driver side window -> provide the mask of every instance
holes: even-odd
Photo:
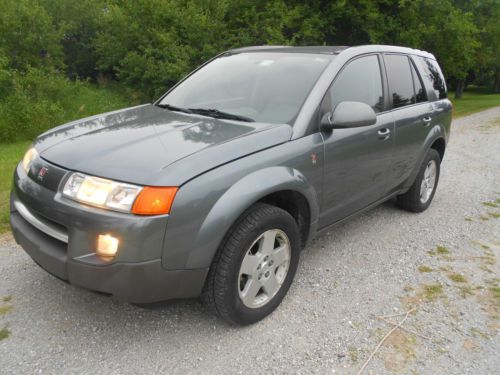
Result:
[[[384,107],[383,89],[379,61],[377,55],[371,55],[358,58],[348,63],[343,69],[330,88],[328,95],[332,110],[341,102],[346,101],[352,101],[365,103],[372,107],[376,113],[383,111]]]

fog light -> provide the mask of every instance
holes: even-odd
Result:
[[[113,257],[116,255],[118,247],[119,241],[118,239],[108,234],[104,234],[106,235],[99,235],[98,238],[97,249],[96,253],[99,255],[106,257]]]

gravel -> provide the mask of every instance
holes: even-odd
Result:
[[[499,319],[499,297],[500,218],[500,204],[484,205],[500,198],[500,107],[453,121],[451,139],[442,166],[441,180],[433,203],[422,215],[403,212],[390,202],[333,229],[325,235],[314,240],[304,252],[294,284],[279,309],[267,319],[250,327],[231,327],[208,314],[197,300],[168,302],[154,309],[144,309],[65,284],[38,268],[8,234],[0,238],[0,335],[9,331],[8,337],[0,340],[0,374],[27,373],[135,373],[356,373],[380,340],[393,327],[375,316],[404,313],[414,305],[417,309],[404,323],[405,328],[417,332],[419,336],[399,330],[390,336],[367,366],[365,373],[472,374],[493,374],[500,370]]]

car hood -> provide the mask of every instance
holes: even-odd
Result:
[[[144,185],[167,185],[178,186],[190,179],[208,170],[246,155],[288,141],[291,137],[292,131],[290,125],[254,123],[216,119],[201,116],[169,111],[149,104],[90,117],[69,123],[53,129],[41,135],[35,142],[35,146],[42,158],[67,169],[107,178]]]

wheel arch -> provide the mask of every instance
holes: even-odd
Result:
[[[269,194],[258,201],[254,203],[266,203],[282,209],[288,212],[294,219],[299,229],[301,240],[301,247],[304,248],[311,233],[311,208],[309,202],[304,194],[295,190],[281,190]]]
[[[433,142],[430,147],[431,149],[435,149],[439,154],[441,162],[442,161],[444,157],[446,146],[446,142],[444,138],[442,137],[437,137]]]
[[[304,246],[315,231],[319,212],[318,199],[315,189],[301,172],[291,167],[279,166],[274,166],[255,171],[245,176],[230,186],[214,203],[207,214],[203,217],[201,225],[197,228],[193,227],[190,238],[183,238],[183,247],[185,251],[177,252],[175,257],[169,257],[168,253],[163,253],[163,263],[165,268],[188,269],[209,267],[222,241],[237,220],[250,207],[259,202],[272,204],[289,212],[298,224],[301,235],[301,245]],[[169,222],[167,232],[172,233]]]
[[[422,145],[421,151],[413,168],[412,172],[402,187],[403,192],[404,191],[410,188],[414,181],[417,176],[418,172],[423,161],[430,149],[435,149],[439,153],[442,162],[444,155],[446,146],[445,133],[444,128],[436,124],[429,132],[425,140]]]

